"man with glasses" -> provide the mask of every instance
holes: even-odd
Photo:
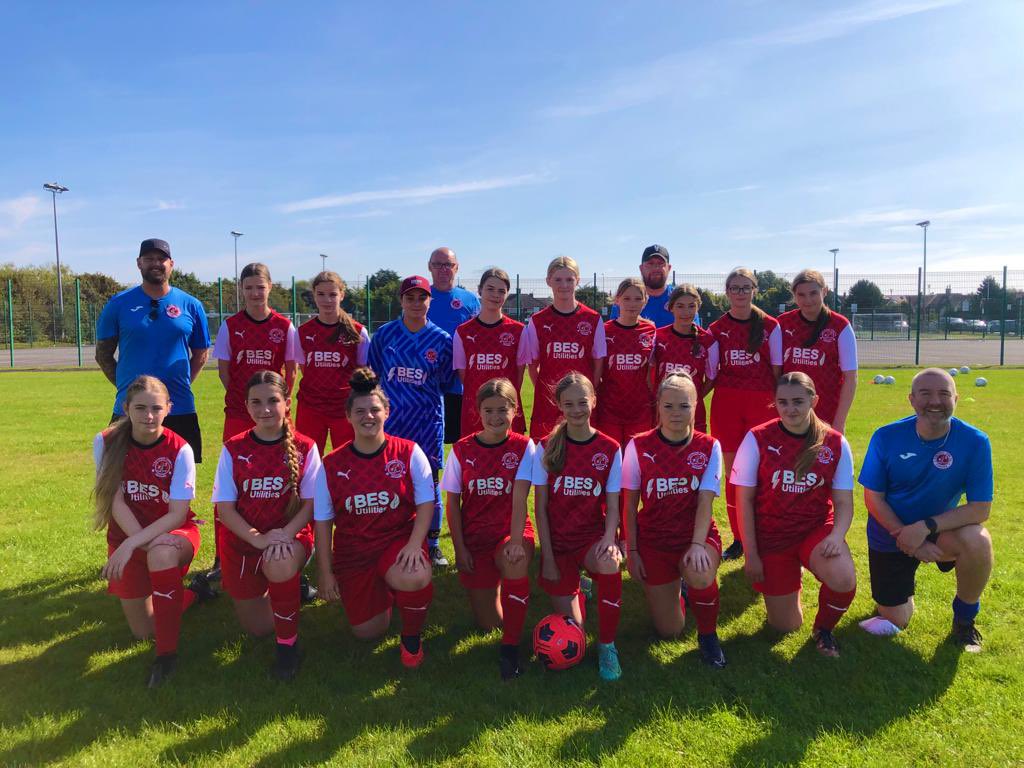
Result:
[[[142,279],[141,285],[116,294],[104,306],[97,325],[96,359],[102,371],[117,389],[113,412],[113,420],[124,415],[123,405],[126,387],[138,376],[144,374],[155,376],[167,386],[172,404],[171,413],[164,419],[164,425],[184,438],[191,445],[197,464],[202,460],[202,441],[191,384],[206,363],[211,343],[204,306],[200,301],[181,290],[171,286],[169,281],[174,264],[168,243],[160,239],[146,239],[141,244],[137,263]]]
[[[478,297],[469,291],[455,284],[459,266],[455,253],[450,247],[439,247],[431,253],[428,265],[432,279],[431,296],[428,319],[453,337],[458,326],[480,313],[480,303]],[[449,390],[444,393],[444,443],[454,443],[461,438],[461,414],[463,391],[462,383],[458,376],[454,376]]]

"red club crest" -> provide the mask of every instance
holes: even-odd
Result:
[[[593,455],[592,460],[592,466],[599,471],[603,471],[607,469],[610,463],[609,457],[603,453],[598,453]]]
[[[954,461],[952,454],[947,451],[943,450],[936,453],[933,458],[933,465],[940,470],[944,470],[948,469],[953,465]]]
[[[592,332],[592,328],[590,324],[584,321],[580,321],[577,326],[577,333],[582,336],[590,336]]]
[[[169,458],[165,457],[160,457],[155,460],[152,466],[152,473],[159,478],[165,478],[171,475],[173,468],[173,464]]]
[[[173,319],[181,316],[181,309],[176,305],[170,304],[172,305],[168,305],[165,311],[167,316]]]
[[[395,459],[386,463],[384,470],[385,474],[390,478],[395,479],[399,479],[405,475],[406,471],[406,466],[401,460]]]
[[[700,471],[705,469],[708,464],[708,457],[705,453],[695,452],[689,455],[687,459],[687,464],[695,471]]]

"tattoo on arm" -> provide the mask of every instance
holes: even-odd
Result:
[[[116,368],[117,364],[114,355],[118,345],[118,338],[114,337],[109,339],[98,340],[96,344],[95,358],[100,368],[108,380],[116,386]]]

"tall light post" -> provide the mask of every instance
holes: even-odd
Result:
[[[832,302],[834,310],[837,309],[838,297],[838,285],[837,262],[837,254],[839,251],[838,247],[837,248],[829,249],[833,256],[833,298]]]
[[[326,263],[327,255],[322,253],[321,252],[320,257],[322,260],[322,268],[321,272],[326,271]]]
[[[64,304],[58,233],[57,223],[56,202],[56,194],[69,191],[66,186],[53,182],[43,184],[43,188],[51,192],[52,196],[56,260],[58,302],[60,316],[63,320],[64,308]]]
[[[923,255],[922,278],[922,297],[927,291],[927,231],[930,224],[930,220],[926,220],[915,224],[923,229]]]
[[[238,278],[239,274],[238,267],[238,249],[237,245],[239,236],[240,238],[245,233],[233,230],[229,233],[234,237],[234,276],[236,299],[236,312],[240,311],[240,290]]]

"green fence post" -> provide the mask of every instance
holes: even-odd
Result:
[[[1003,366],[1005,362],[1005,349],[1007,306],[1007,279],[1008,277],[1007,266],[1004,265],[1003,272],[1003,280],[1002,303],[1000,326],[1000,366]]]
[[[218,288],[218,332],[220,326],[224,321],[223,285],[223,279],[219,277],[217,282]]]
[[[82,368],[82,335],[81,312],[81,301],[80,278],[75,278],[76,312],[76,337],[77,351],[78,367]]]
[[[297,298],[295,277],[293,275],[291,279],[291,307],[292,309],[291,313],[293,326],[298,327],[297,312]]]
[[[839,281],[839,271],[837,267],[834,271],[833,303],[833,310],[838,311],[839,295],[838,287]]]
[[[368,333],[373,334],[371,311],[370,280],[370,276],[367,275],[364,292],[365,302],[366,326]]]
[[[7,291],[8,330],[9,336],[10,367],[14,369],[14,334],[13,311],[13,291],[12,280],[8,280]]]
[[[922,306],[923,301],[922,286],[922,272],[920,266],[918,269],[918,281],[917,310],[916,315],[917,327],[915,345],[915,366],[920,365],[920,338],[921,334],[920,329]],[[909,327],[908,329],[908,337],[909,335]]]
[[[521,296],[520,285],[520,277],[518,273],[516,275],[516,317],[517,321],[522,322]]]
[[[28,318],[28,329],[27,327],[28,343],[31,349],[34,345],[34,335],[32,317],[32,306],[30,301],[27,306]]]
[[[600,313],[600,309],[598,305],[598,291],[597,274],[596,271],[593,275],[593,293],[594,309]]]

